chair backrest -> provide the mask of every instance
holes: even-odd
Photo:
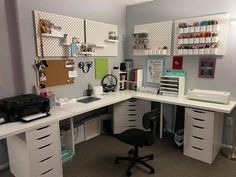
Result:
[[[150,112],[145,113],[143,116],[143,121],[142,119],[143,127],[146,129],[151,129],[150,133],[153,135],[152,137],[154,141],[156,135],[156,131],[157,121],[160,116],[160,112],[158,108],[156,109],[155,109]]]

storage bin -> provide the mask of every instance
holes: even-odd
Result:
[[[184,33],[184,29],[183,28],[179,28],[179,34],[183,34]]]
[[[189,44],[193,44],[194,42],[194,38],[189,38],[188,41]]]
[[[199,40],[199,43],[204,44],[205,42],[205,37],[201,37]]]
[[[198,55],[199,53],[199,49],[193,49],[193,53],[194,55]]]
[[[183,38],[183,44],[189,44],[188,39],[189,38],[185,38],[184,40]]]
[[[194,38],[194,44],[198,44],[199,42],[199,38]]]
[[[204,53],[204,49],[199,49],[199,55],[203,55]]]
[[[205,39],[205,43],[211,43],[211,37],[206,37]]]
[[[219,24],[214,25],[212,27],[212,31],[216,32],[219,31]]]
[[[211,32],[213,30],[213,26],[212,25],[208,25],[207,24],[206,29],[207,32]]]
[[[211,54],[210,53],[210,48],[205,48],[204,53],[207,55]]]
[[[206,32],[206,26],[201,26],[200,28],[200,32]]]
[[[189,27],[185,28],[184,29],[184,33],[189,33]]]
[[[194,32],[196,33],[200,32],[200,26],[196,26],[195,28],[194,26]]]
[[[212,41],[210,42],[214,43],[218,43],[219,41],[219,40],[218,36],[214,36],[216,37],[212,37]]]
[[[189,27],[189,33],[194,33],[194,27]]]

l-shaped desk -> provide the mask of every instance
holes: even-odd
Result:
[[[10,137],[16,137],[15,135],[25,134],[27,137],[22,139],[28,139],[26,138],[32,139],[32,137],[27,135],[27,132],[32,132],[33,130],[37,130],[41,131],[41,127],[46,127],[46,128],[50,125],[54,124],[58,124],[60,121],[91,111],[107,106],[126,101],[132,98],[140,99],[145,100],[157,102],[161,102],[160,130],[160,138],[162,138],[163,126],[163,104],[169,104],[183,106],[185,107],[209,111],[222,114],[224,113],[229,114],[233,111],[236,105],[236,101],[232,101],[227,105],[212,103],[203,102],[199,101],[189,100],[185,98],[156,95],[154,94],[141,92],[129,91],[122,91],[118,92],[110,93],[107,95],[98,96],[102,99],[86,104],[78,102],[52,108],[50,111],[51,116],[47,118],[37,120],[30,123],[24,123],[18,122],[0,125],[0,139],[8,138],[9,139],[14,139]],[[26,174],[22,174],[18,170],[20,170],[19,164],[15,164],[10,162],[10,165],[15,166],[10,168],[18,169],[14,172],[16,177],[27,176]],[[62,176],[62,172],[58,173],[53,173],[47,176],[58,176]],[[38,176],[31,174],[30,177]],[[54,130],[59,129],[57,125]],[[31,143],[30,147],[35,145]],[[52,171],[52,168],[46,173]],[[44,176],[44,173],[40,174],[42,176]],[[57,148],[60,153],[59,147],[57,147]]]

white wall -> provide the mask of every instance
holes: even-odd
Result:
[[[120,39],[118,57],[109,57],[110,64],[110,68],[119,64],[123,59],[123,46],[125,35],[125,20],[126,10],[124,6],[113,3],[108,0],[65,0],[36,1],[28,0],[16,0],[17,4],[19,27],[20,31],[19,32],[22,52],[22,56],[24,72],[25,84],[27,93],[32,92],[32,87],[36,82],[35,76],[35,72],[32,66],[34,62],[36,55],[35,46],[34,27],[32,13],[33,10],[37,10],[63,15],[77,17],[85,19],[103,22],[118,25],[119,29],[119,35]],[[64,86],[59,88],[53,89],[55,91],[57,96],[71,97],[80,96],[82,95],[84,90],[87,89],[88,84],[96,85],[100,85],[100,80],[95,80],[94,66],[88,74],[84,74],[80,69],[79,72],[79,76],[76,80],[76,84],[72,86]],[[88,58],[82,57],[81,57],[75,62],[88,60]],[[89,58],[91,60],[94,58]]]

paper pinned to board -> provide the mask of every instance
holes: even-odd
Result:
[[[95,58],[95,78],[97,79],[101,79],[109,73],[109,62],[108,58]]]
[[[68,71],[68,77],[70,78],[74,78],[78,77],[77,71],[75,70],[71,71]]]

